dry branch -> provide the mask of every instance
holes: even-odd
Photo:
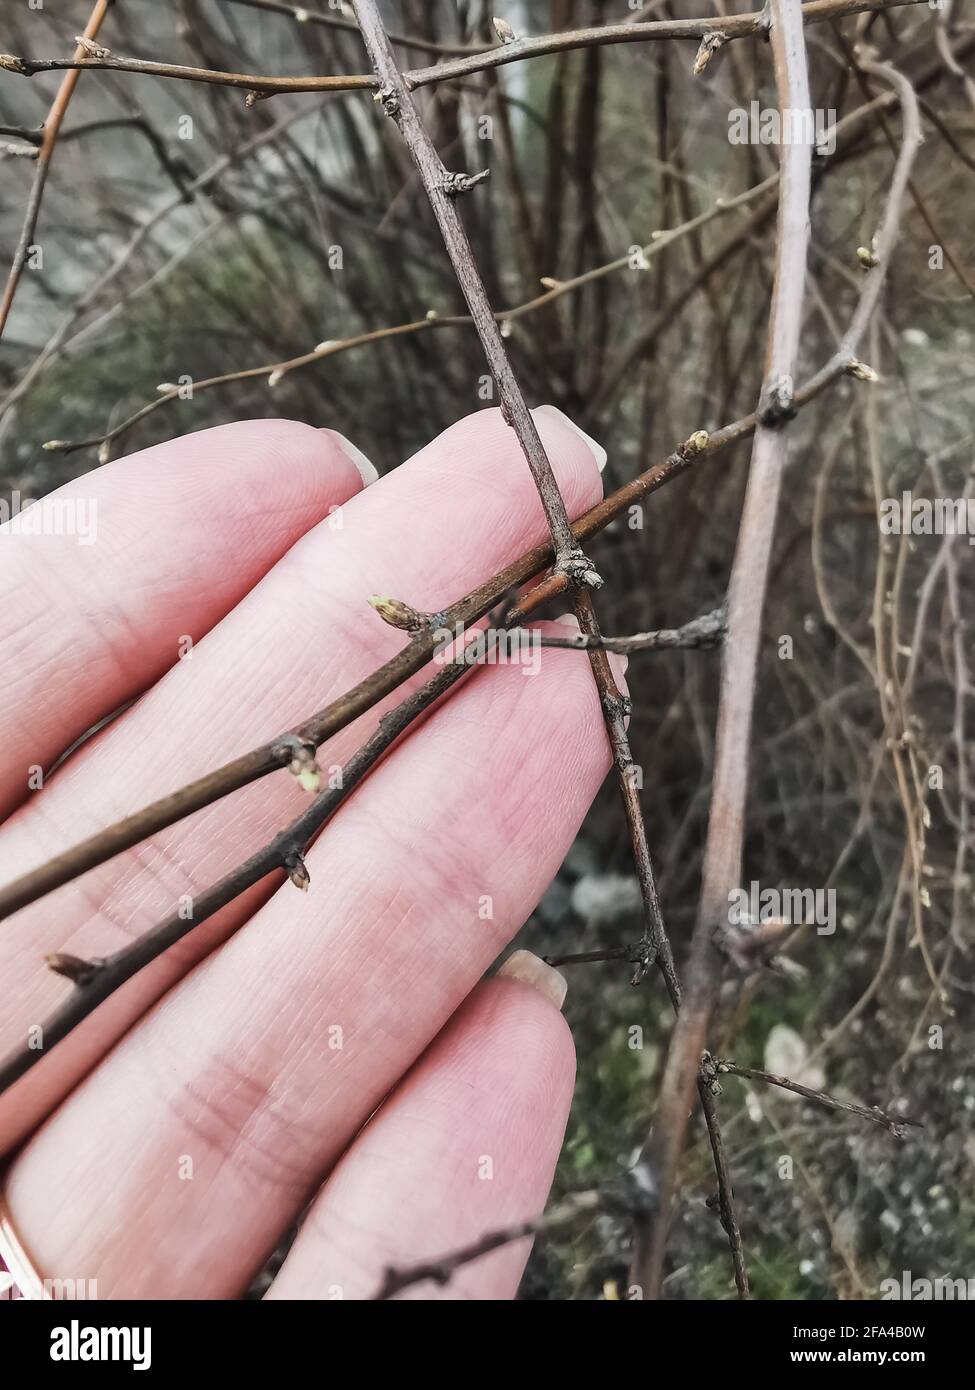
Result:
[[[787,451],[786,422],[795,414],[794,385],[805,281],[812,149],[808,143],[780,146],[780,188],[775,267],[764,378],[747,487],[728,593],[728,632],[724,650],[708,835],[705,847],[699,910],[689,955],[687,993],[671,1040],[648,1157],[661,1203],[654,1223],[637,1231],[631,1277],[649,1299],[659,1296],[671,1211],[695,1081],[700,1087],[699,1061],[724,962],[713,939],[714,928],[727,916],[729,894],[740,880],[749,751],[763,607],[781,478]],[[805,43],[799,0],[772,0],[772,44],[779,112],[810,109]]]

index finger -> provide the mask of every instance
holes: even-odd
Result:
[[[370,464],[338,433],[287,420],[257,420],[219,426],[149,448],[83,475],[29,507],[21,496],[0,529],[0,606],[10,618],[4,637],[4,700],[0,715],[0,819],[39,787],[45,769],[84,731],[154,682],[176,659],[181,638],[196,642],[235,605],[305,532],[377,476]]]

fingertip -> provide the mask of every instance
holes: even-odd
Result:
[[[541,424],[543,420],[556,421],[561,426],[570,431],[584,443],[594,459],[600,475],[605,468],[608,456],[606,449],[559,408],[550,404],[544,404],[531,412],[541,433]]]
[[[379,473],[375,466],[362,450],[337,430],[327,428],[319,431],[330,437],[342,454],[353,463],[362,481],[363,488],[367,487],[379,479]]]
[[[568,981],[564,975],[531,952],[521,949],[514,952],[507,958],[497,972],[497,978],[516,980],[536,990],[559,1010],[563,1007],[568,987]]]

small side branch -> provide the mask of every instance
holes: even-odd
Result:
[[[706,1053],[703,1065],[704,1072],[711,1085],[720,1085],[717,1080],[718,1076],[725,1074],[762,1082],[784,1089],[823,1106],[855,1115],[878,1125],[897,1138],[904,1138],[908,1127],[923,1128],[923,1122],[904,1116],[893,1115],[876,1106],[869,1107],[857,1103],[841,1101],[824,1091],[809,1088],[787,1078],[758,1069],[742,1067],[729,1059],[711,1057]]]
[[[601,1196],[596,1190],[579,1194],[547,1214],[497,1229],[452,1252],[408,1266],[387,1268],[381,1285],[373,1297],[377,1300],[388,1300],[411,1287],[428,1281],[444,1287],[459,1268],[513,1242],[564,1226],[581,1215],[598,1210]]]
[[[96,0],[83,35],[79,37],[74,63],[66,65],[72,68],[63,79],[47,116],[38,144],[33,182],[20,234],[0,304],[0,337],[2,337],[35,235],[52,158],[62,123],[79,77],[79,67],[89,44],[94,42],[113,0]],[[0,54],[0,66],[9,66]],[[12,71],[21,71],[20,66],[14,66]]]
[[[723,645],[727,630],[727,615],[725,607],[721,607],[692,620],[677,629],[662,629],[620,637],[593,638],[580,633],[564,637],[546,634],[536,636],[543,647],[583,650],[599,649],[620,654],[627,654],[639,651],[650,651],[676,649],[712,649]]]

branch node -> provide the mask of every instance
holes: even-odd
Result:
[[[32,66],[27,60],[8,54],[0,54],[0,69],[5,70],[29,77],[33,75],[34,70]]]
[[[83,35],[76,35],[75,40],[76,44],[81,47],[89,58],[99,60],[104,60],[112,57],[112,51],[108,48]]]
[[[392,119],[397,120],[401,111],[400,102],[393,85],[382,85],[373,95],[373,100],[382,105],[385,114]]]
[[[371,595],[367,600],[386,624],[414,634],[428,627],[431,622],[431,615],[426,614],[397,599],[380,595]]]
[[[602,578],[582,550],[577,548],[561,558],[553,568],[553,572],[564,576],[571,584],[599,590],[603,584]]]
[[[448,197],[456,197],[471,191],[476,185],[490,177],[490,168],[486,168],[475,174],[470,174],[462,172],[453,172],[447,171],[444,178],[438,185]]]
[[[717,29],[703,35],[693,66],[692,71],[693,76],[699,76],[705,72],[709,65],[714,54],[722,48],[727,41],[727,35]]]
[[[720,1065],[708,1051],[704,1051],[701,1056],[700,1069],[700,1074],[703,1081],[712,1095],[716,1097],[721,1096],[723,1088],[718,1080]]]
[[[500,42],[503,45],[508,45],[516,41],[516,35],[510,23],[503,18],[495,16],[492,19],[493,26]]]
[[[758,418],[761,424],[769,428],[779,428],[796,416],[797,410],[794,401],[794,381],[790,374],[784,373],[766,382],[761,393],[758,410]]]
[[[304,893],[308,890],[311,880],[303,857],[300,851],[293,849],[286,854],[283,862],[292,883]]]
[[[875,383],[879,381],[879,374],[866,363],[854,358],[849,361],[844,370],[846,374],[861,382],[870,383]]]
[[[678,447],[677,452],[681,458],[688,459],[696,456],[704,452],[708,446],[710,437],[707,431],[702,429],[694,432]]]
[[[632,713],[632,700],[627,696],[619,693],[603,692],[601,696],[601,703],[608,716],[614,718],[626,719]]]
[[[637,986],[642,982],[656,961],[658,954],[657,945],[649,935],[644,935],[641,939],[627,954],[627,958],[634,963],[635,968],[631,980],[632,985]]]
[[[90,983],[100,971],[104,963],[101,959],[85,960],[69,953],[58,952],[46,955],[46,963],[53,972],[68,979],[76,986],[80,988]]]
[[[316,794],[320,789],[320,771],[316,759],[316,748],[313,742],[292,735],[279,741],[272,750],[274,758],[286,765],[303,790]]]

